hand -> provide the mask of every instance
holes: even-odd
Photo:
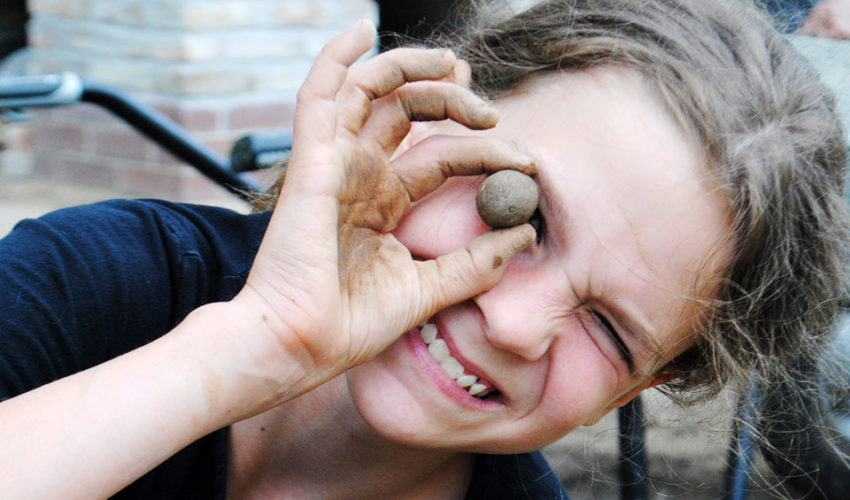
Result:
[[[382,54],[352,68],[352,64],[374,44],[375,32],[371,23],[361,22],[329,43],[317,59],[298,95],[292,152],[281,194],[245,288],[235,300],[263,319],[268,333],[260,340],[266,359],[261,363],[298,364],[297,376],[288,371],[271,375],[279,401],[291,398],[380,353],[404,332],[446,306],[466,299],[494,286],[511,257],[535,239],[530,225],[481,235],[464,248],[434,260],[416,261],[391,233],[411,203],[425,196],[453,175],[476,175],[505,168],[519,168],[530,174],[534,162],[497,140],[435,136],[392,158],[413,121],[451,119],[472,129],[491,128],[498,118],[494,109],[459,84],[469,67],[445,50],[399,49]]]
[[[820,0],[811,9],[807,17],[797,32],[798,34],[839,39],[850,39],[850,0]]]

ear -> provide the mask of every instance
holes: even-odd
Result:
[[[590,426],[595,425],[604,416],[614,409],[624,406],[641,392],[646,389],[665,383],[672,379],[674,375],[667,373],[660,373],[642,382],[625,393],[612,402],[609,406],[593,415],[581,425]]]

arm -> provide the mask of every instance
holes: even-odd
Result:
[[[0,242],[0,401],[93,366],[153,341],[175,326],[189,312],[207,301],[231,299],[243,284],[268,218],[268,214],[247,217],[211,207],[180,206],[164,202],[128,201],[119,200],[62,210],[34,221],[26,221]],[[50,449],[68,451],[69,437],[84,440],[93,420],[82,419],[80,425],[72,424],[73,419],[60,418],[61,441]],[[28,421],[37,431],[23,431],[22,449],[28,453],[38,454],[40,424]],[[81,487],[81,478],[99,472],[83,460],[72,484]],[[11,473],[0,475],[0,485],[5,478],[24,486],[23,476]],[[172,464],[182,464],[202,448],[194,447]],[[7,438],[1,452],[10,451],[9,460],[19,459]],[[135,393],[126,390],[123,397],[133,400]],[[118,407],[111,403],[100,408]],[[65,479],[56,477],[57,486]]]
[[[215,372],[206,368],[201,362],[215,363],[215,357],[204,349],[203,335],[214,327],[221,328],[222,317],[217,315],[212,324],[191,316],[168,336],[108,362],[49,384],[0,404],[0,439],[4,444],[0,456],[4,471],[0,478],[0,489],[4,498],[90,498],[105,497],[117,491],[145,473],[186,445],[214,429],[210,420],[215,395],[203,390],[215,390],[209,381],[200,379]],[[195,332],[195,338],[182,332]]]
[[[432,261],[416,262],[390,232],[409,205],[453,175],[473,175],[509,167],[533,168],[529,160],[496,141],[468,150],[453,151],[440,141],[428,141],[389,161],[412,120],[453,119],[472,128],[487,128],[495,123],[495,112],[463,88],[439,79],[451,79],[458,63],[452,55],[441,51],[402,51],[383,54],[352,69],[348,67],[373,44],[375,28],[360,23],[324,48],[299,94],[293,151],[283,191],[245,287],[232,301],[201,306],[166,335],[134,351],[0,403],[0,469],[0,498],[102,497],[114,493],[187,444],[213,430],[258,413],[297,396],[382,351],[402,333],[446,305],[473,296],[495,284],[511,256],[534,239],[529,225],[484,235],[465,248]]]

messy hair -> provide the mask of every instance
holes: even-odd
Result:
[[[771,25],[769,18],[749,1],[659,0],[653,2],[612,0],[545,0],[517,14],[504,4],[477,2],[472,19],[450,37],[453,49],[472,65],[473,89],[493,99],[510,94],[522,83],[540,73],[578,71],[604,65],[631,68],[643,74],[704,156],[708,174],[728,196],[733,218],[730,227],[731,258],[723,272],[718,294],[697,324],[697,344],[663,368],[675,377],[665,386],[681,403],[709,399],[731,382],[743,383],[758,374],[769,381],[799,376],[790,371],[797,357],[820,350],[846,294],[845,207],[843,196],[846,144],[831,92],[823,86],[813,69]]]
[[[731,255],[714,298],[703,304],[708,312],[695,319],[696,344],[661,369],[674,377],[661,388],[680,403],[706,401],[730,384],[742,390],[749,383],[792,385],[804,390],[817,382],[804,380],[825,345],[840,308],[848,306],[846,237],[848,225],[843,193],[847,149],[833,94],[821,83],[814,69],[773,27],[768,16],[750,0],[541,0],[526,10],[515,13],[508,1],[476,0],[451,32],[429,43],[449,47],[472,65],[472,89],[493,100],[510,94],[522,84],[540,73],[579,71],[607,65],[634,69],[645,76],[704,157],[708,176],[727,194],[733,217],[730,227]],[[254,208],[271,209],[282,182],[282,177]]]

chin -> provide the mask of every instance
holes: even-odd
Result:
[[[353,404],[363,419],[376,434],[389,441],[412,448],[435,451],[445,451],[455,453],[483,453],[500,454],[530,451],[527,444],[520,444],[517,439],[490,441],[480,429],[454,421],[442,410],[437,410],[434,405],[419,399],[379,363],[373,360],[346,372],[346,379]],[[502,437],[510,434],[500,433]]]
[[[411,446],[422,447],[423,435],[431,434],[426,430],[431,427],[427,424],[428,419],[422,409],[421,404],[381,361],[379,357],[349,370],[346,374],[346,379],[350,396],[355,407],[365,422],[378,434],[386,439]]]

